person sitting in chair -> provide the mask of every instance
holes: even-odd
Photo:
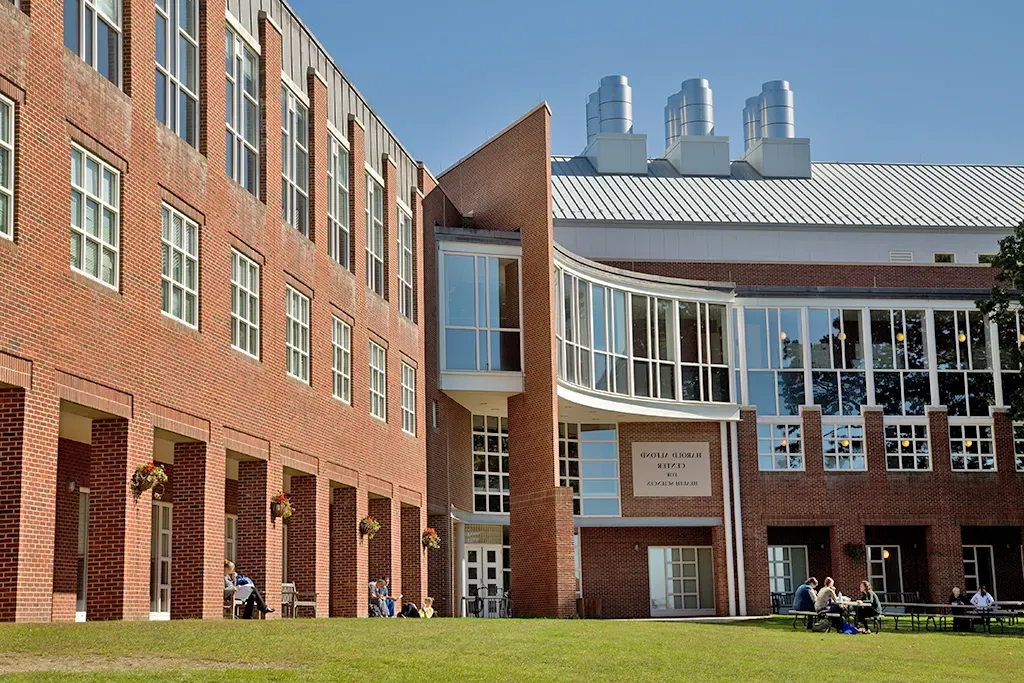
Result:
[[[243,619],[251,619],[255,607],[263,614],[274,613],[275,609],[267,605],[255,584],[250,578],[235,572],[235,567],[232,562],[225,560],[224,566],[225,570],[225,591],[226,597],[230,592],[233,596],[232,600],[237,599],[243,601],[244,605]]]

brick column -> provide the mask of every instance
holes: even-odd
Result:
[[[349,172],[351,193],[349,205],[350,245],[350,260],[351,270],[357,277],[357,282],[364,283],[356,290],[361,292],[365,283],[365,263],[364,256],[366,245],[366,203],[365,130],[361,121],[352,114],[349,114],[347,132],[350,145],[349,162]]]
[[[138,465],[153,460],[153,437],[152,426],[139,420],[113,418],[93,420],[90,468],[90,520],[88,538],[89,552],[87,598],[88,620],[135,619],[148,619],[150,607],[151,492],[146,492],[137,498],[131,493],[129,481]]]
[[[454,616],[453,604],[454,582],[452,561],[455,551],[455,540],[453,536],[451,519],[449,515],[438,515],[430,514],[427,523],[437,531],[441,541],[441,549],[428,553],[428,586],[427,595],[434,597],[434,609],[439,616]]]
[[[293,476],[291,480],[291,498],[295,511],[289,521],[289,560],[288,567],[289,581],[296,583],[296,590],[303,593],[317,593],[317,605],[316,616],[327,617],[329,609],[330,573],[330,494],[329,481],[322,477],[308,476]]]
[[[842,590],[848,595],[855,595],[861,581],[867,578],[867,563],[866,554],[858,559],[849,556],[845,548],[847,543],[852,543],[864,549],[865,543],[865,530],[863,525],[859,524],[856,520],[848,519],[830,529],[830,535],[832,570],[832,576],[835,580],[837,590]],[[819,586],[824,577],[819,577]]]
[[[824,472],[823,448],[822,439],[822,422],[820,406],[806,405],[800,407],[805,465],[805,470],[808,475],[813,474],[817,475]],[[756,437],[753,445],[756,449]]]
[[[400,568],[400,563],[396,561],[394,550],[395,525],[399,522],[399,517],[393,514],[392,498],[371,498],[368,503],[369,514],[380,523],[381,528],[368,543],[369,553],[369,578],[376,580],[384,578],[390,579],[389,594],[398,595],[401,578],[395,570]]]
[[[425,526],[425,515],[422,508],[409,506],[401,506],[401,537],[402,555],[401,572],[404,601],[410,601],[421,607],[423,598],[427,593],[427,561],[428,553],[438,554],[440,550],[425,550],[422,544],[422,533]]]
[[[269,513],[269,500],[281,487],[282,473],[279,461],[239,461],[237,543],[237,557],[236,568],[254,581],[268,604],[278,611],[268,616],[275,617],[280,615],[282,561],[282,532],[284,524],[272,519]]]
[[[258,17],[258,37],[261,47],[259,62],[260,72],[260,134],[259,138],[260,154],[260,199],[266,203],[268,215],[271,221],[281,214],[282,201],[280,176],[282,151],[280,142],[281,120],[280,100],[281,96],[282,42],[280,30],[265,11],[260,11]]]
[[[327,221],[328,211],[328,195],[331,190],[328,186],[329,142],[327,123],[328,119],[328,94],[326,85],[314,68],[310,67],[307,71],[307,93],[310,103],[308,112],[309,118],[309,157],[308,180],[309,202],[309,239],[322,244],[325,250],[328,243]]]
[[[58,448],[58,457],[54,543],[53,594],[52,621],[74,621],[76,617],[78,564],[80,488],[89,486],[90,446],[82,443],[60,438]],[[70,481],[76,482],[73,490],[68,487]]]
[[[928,564],[929,602],[942,602],[954,586],[964,587],[963,558],[961,527],[954,521],[944,521],[929,526],[926,531]]]
[[[400,266],[397,241],[398,229],[397,185],[396,181],[397,171],[395,163],[388,154],[384,153],[381,160],[381,174],[384,180],[384,193],[385,199],[383,229],[385,254],[384,275],[384,298],[395,303],[397,308],[398,296],[392,297],[391,294],[398,291],[392,287],[392,281],[397,287],[397,279]]]
[[[331,508],[330,551],[330,616],[335,617],[366,617],[368,613],[368,543],[358,532],[359,521],[368,513],[366,494],[355,487],[342,487],[334,490]]]
[[[174,452],[174,497],[172,537],[172,585],[171,618],[219,618],[223,615],[224,505],[225,455],[223,447],[214,446],[201,442],[175,443]]]
[[[996,459],[997,475],[999,480],[1008,486],[1014,486],[1013,481],[1017,478],[1014,448],[1013,423],[1009,416],[1007,408],[990,407],[990,411],[993,421],[993,433]]]
[[[729,593],[727,575],[727,551],[725,541],[725,525],[711,527],[712,543],[712,554],[714,577],[714,591],[716,616],[729,616]],[[727,525],[731,521],[726,517],[723,522]]]

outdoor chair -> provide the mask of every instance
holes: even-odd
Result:
[[[318,593],[315,592],[297,591],[295,583],[282,583],[282,616],[294,618],[298,616],[298,612],[302,609],[308,609],[313,611],[312,616],[316,617],[317,601]]]

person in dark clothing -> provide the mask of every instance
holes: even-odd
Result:
[[[397,616],[404,618],[419,618],[420,614],[415,604],[411,602],[404,602],[400,612]]]
[[[267,605],[254,582],[246,576],[235,572],[234,563],[225,560],[225,591],[226,595],[230,592],[232,596],[232,600],[236,598],[244,601],[243,619],[252,619],[254,609],[258,609],[262,614],[273,613],[275,609]]]
[[[879,599],[877,595],[873,590],[870,582],[865,580],[860,583],[861,594],[858,604],[855,608],[855,625],[861,625],[867,633],[870,633],[867,620],[882,613],[882,607]]]
[[[950,612],[952,617],[952,630],[955,632],[968,632],[972,630],[972,620],[965,616],[967,603],[964,599],[960,588],[956,586],[952,588],[949,603],[951,606]]]
[[[794,596],[794,601],[792,607],[792,611],[804,611],[815,612],[816,588],[817,582],[815,577],[809,577],[807,581],[798,588]],[[808,631],[813,627],[814,617],[805,617],[805,624]]]

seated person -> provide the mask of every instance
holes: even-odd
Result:
[[[229,561],[225,561],[225,591],[227,595],[230,583],[234,585],[233,598],[244,601],[243,619],[252,619],[254,607],[264,614],[272,613],[276,610],[266,604],[254,582],[246,576],[235,572],[234,564]]]
[[[993,596],[989,594],[985,586],[981,586],[979,589],[971,599],[971,604],[979,608],[991,608],[995,603]]]
[[[432,606],[434,601],[432,597],[425,597],[423,601],[423,606],[421,610],[419,610],[419,616],[422,618],[432,618],[434,615],[434,610]]]
[[[793,611],[804,611],[811,612],[815,611],[816,590],[817,582],[815,577],[809,577],[806,582],[799,587],[795,593],[792,608]],[[813,617],[805,617],[805,624],[807,629],[811,629],[814,620]]]
[[[955,632],[970,631],[972,626],[971,620],[964,616],[966,611],[964,606],[967,604],[963,596],[959,586],[953,586],[949,600],[949,604],[952,606],[950,610],[952,617],[952,630]]]
[[[867,623],[867,619],[880,615],[882,612],[882,607],[879,599],[871,584],[867,580],[863,580],[860,584],[861,595],[858,604],[855,608],[855,615],[854,624],[863,626],[865,632],[870,633],[870,629]]]
[[[386,613],[384,616],[392,618],[396,616],[396,603],[400,601],[404,597],[400,594],[393,597],[389,595],[389,579],[384,577],[383,581],[384,585],[380,593],[384,601],[386,608]]]
[[[384,586],[384,581],[379,580],[370,580],[368,587],[369,601],[369,617],[383,617],[387,616],[386,606],[383,599],[379,593]]]
[[[404,602],[400,612],[397,616],[404,618],[420,618],[420,613],[415,604],[411,602]]]
[[[834,580],[830,577],[825,577],[823,588],[817,593],[815,601],[815,611],[819,612],[828,612],[834,628],[838,629],[842,624],[842,609],[839,603],[838,596],[834,587]]]

